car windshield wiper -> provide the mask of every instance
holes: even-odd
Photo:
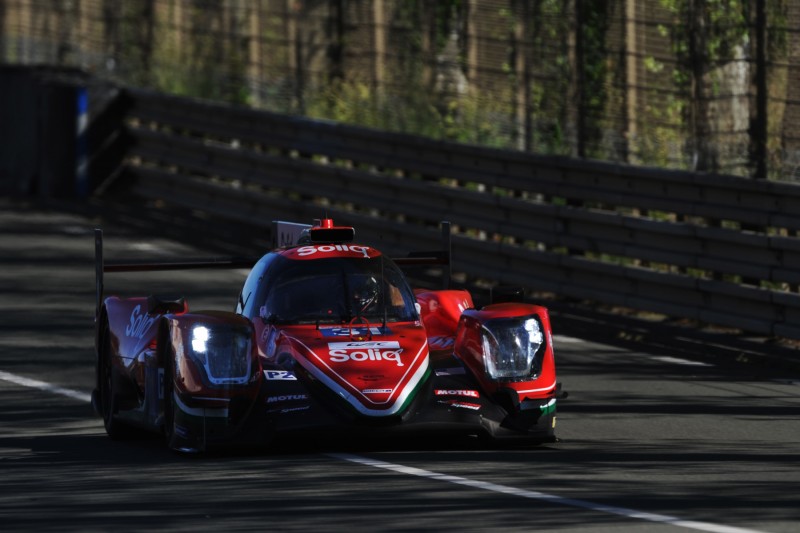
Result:
[[[297,323],[316,323],[318,326],[320,323],[331,324],[345,323],[342,317],[333,315],[321,315],[315,312],[295,316],[288,322]]]

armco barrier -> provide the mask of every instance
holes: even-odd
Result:
[[[308,220],[328,215],[356,224],[361,238],[378,242],[391,252],[437,246],[439,220],[453,223],[454,268],[470,277],[578,298],[698,320],[767,335],[800,338],[800,187],[790,184],[635,167],[470,146],[226,106],[137,90],[128,90],[127,133],[132,142],[123,171],[138,195],[205,212],[215,217],[268,227],[273,218]]]

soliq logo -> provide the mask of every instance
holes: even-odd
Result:
[[[130,322],[128,326],[126,326],[125,332],[127,336],[141,339],[149,327],[155,322],[155,318],[149,316],[145,314],[140,314],[141,306],[137,305],[133,310],[130,317]]]
[[[400,367],[404,366],[401,360],[401,355],[403,351],[398,341],[364,341],[362,342],[354,341],[352,342],[344,342],[328,343],[330,360],[335,363],[341,363],[349,361],[363,362],[364,361],[390,361],[395,363]]]
[[[349,252],[361,254],[365,258],[369,258],[370,248],[367,246],[340,244],[334,245],[304,246],[297,249],[296,252],[298,256],[303,257],[309,256],[318,253]]]

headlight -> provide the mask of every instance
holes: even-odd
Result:
[[[251,368],[251,337],[250,332],[247,328],[226,326],[210,328],[202,325],[195,325],[191,331],[191,354],[194,360],[203,367],[210,382],[214,385],[239,384],[246,384],[250,378]]]
[[[491,378],[501,381],[515,381],[527,379],[535,373],[536,356],[545,341],[541,325],[537,319],[533,317],[522,318],[496,319],[485,322],[481,332],[483,357],[486,370]]]

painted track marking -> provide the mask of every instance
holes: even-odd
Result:
[[[503,485],[434,472],[426,470],[348,454],[328,454],[328,456],[341,460],[409,475],[442,481],[473,488],[573,507],[645,521],[664,524],[696,530],[717,533],[764,533],[757,530],[682,519],[666,515],[644,512],[631,509],[600,504],[578,499],[566,498],[536,491],[531,491]]]
[[[12,383],[22,386],[60,395],[89,403],[91,402],[91,395],[78,391],[54,385],[46,382],[25,377],[2,371],[0,371],[0,380],[6,381]]]
[[[326,454],[336,459],[419,477],[428,478],[483,490],[532,499],[635,519],[715,533],[765,533],[757,530],[682,519],[666,515],[644,512],[626,508],[606,505],[539,492],[526,490],[504,485],[434,472],[422,469],[367,458],[349,454]],[[0,371],[0,380],[90,403],[92,395],[58,386],[42,381]]]
[[[557,344],[569,344],[580,343],[585,342],[581,339],[564,335],[554,334],[553,337],[553,341]]]
[[[668,363],[684,365],[689,366],[698,366],[711,367],[715,365],[707,363],[685,359],[667,356],[650,356],[651,359],[659,361]]]

